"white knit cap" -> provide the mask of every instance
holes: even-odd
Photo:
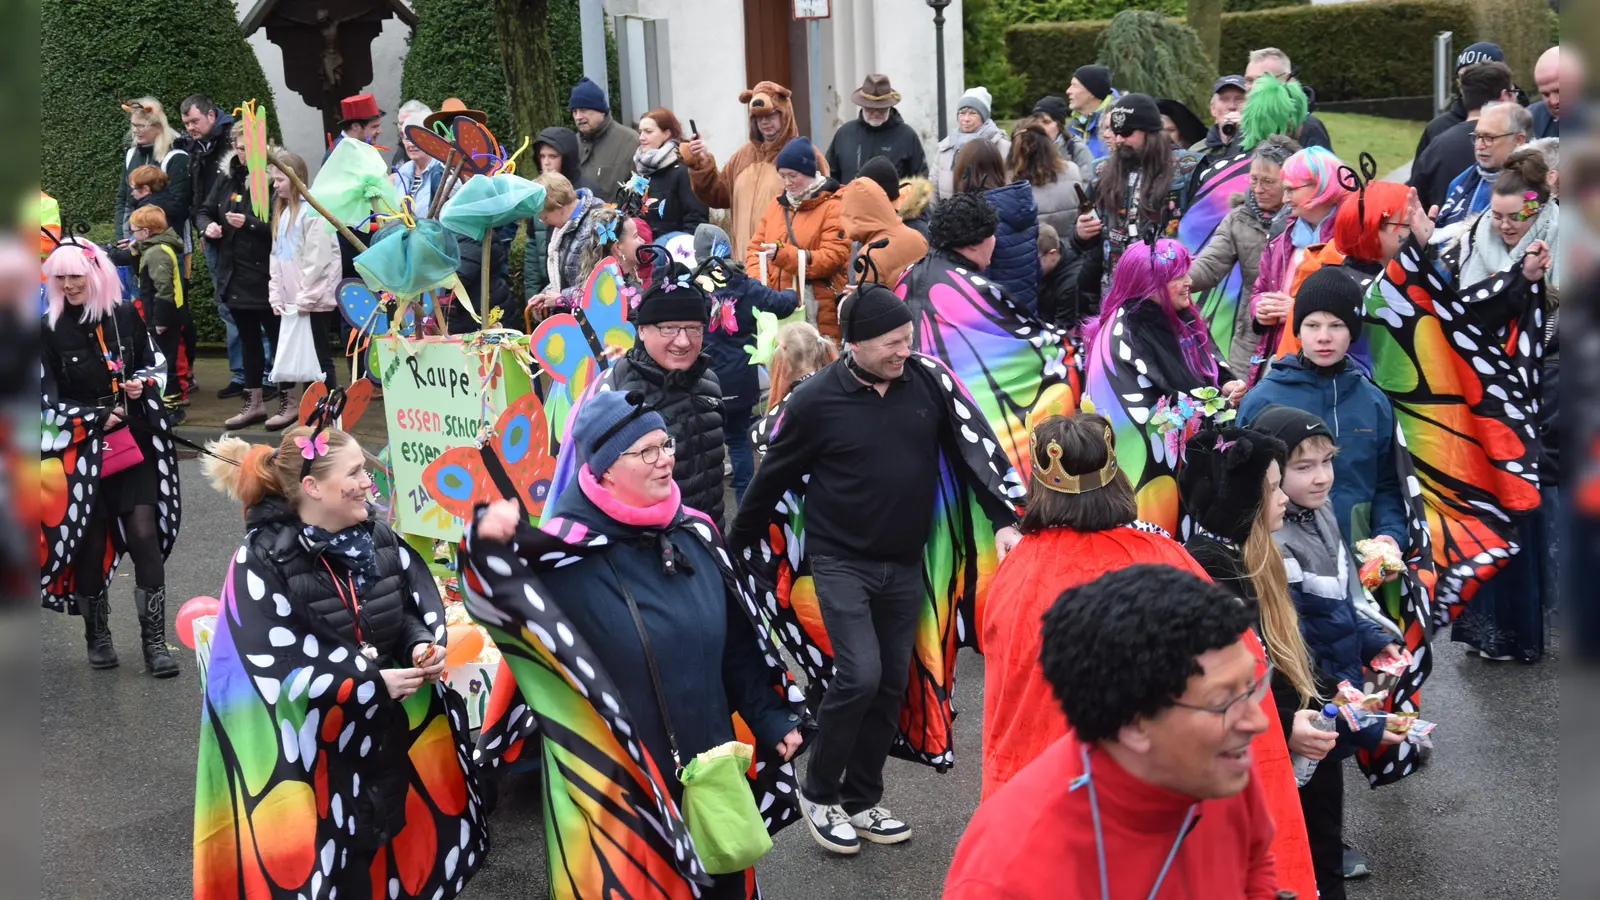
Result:
[[[989,120],[991,116],[992,98],[991,94],[985,87],[976,86],[967,90],[959,99],[956,106],[957,113],[962,108],[969,108],[979,112],[984,120]]]

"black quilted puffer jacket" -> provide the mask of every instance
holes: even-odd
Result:
[[[721,389],[709,356],[703,352],[689,369],[667,371],[651,358],[641,344],[636,344],[615,366],[608,379],[614,390],[641,392],[646,403],[662,415],[676,444],[674,479],[680,488],[683,504],[705,513],[720,525],[724,515],[724,406]]]
[[[325,566],[322,558],[325,547],[303,534],[304,523],[282,497],[270,495],[247,511],[247,550],[266,565],[276,569],[290,586],[289,603],[310,613],[351,643],[357,643],[351,610],[335,588],[334,574],[338,574],[340,589],[349,597],[347,569],[331,554]],[[378,664],[385,665],[392,661],[410,666],[414,646],[444,639],[444,622],[425,624],[408,598],[413,591],[436,590],[424,561],[404,547],[386,524],[369,520],[376,549],[379,577],[369,580],[358,590],[361,639],[379,650]]]

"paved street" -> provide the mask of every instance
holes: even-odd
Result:
[[[1349,836],[1367,851],[1378,874],[1351,887],[1352,898],[1538,898],[1558,896],[1558,690],[1555,659],[1536,667],[1483,663],[1440,641],[1433,679],[1424,696],[1426,717],[1440,722],[1432,764],[1403,783],[1375,792],[1349,784]],[[199,704],[192,654],[184,651],[182,677],[159,683],[141,674],[129,577],[119,577],[113,593],[113,627],[123,666],[95,673],[84,664],[80,621],[41,611],[42,878],[45,897],[168,900],[189,896],[193,784]],[[959,697],[967,713],[957,721],[959,764],[947,775],[892,761],[886,805],[914,824],[916,839],[898,847],[867,846],[854,860],[826,856],[798,826],[783,832],[760,871],[768,898],[807,900],[846,898],[936,899],[961,830],[977,803],[982,658],[966,653],[957,668]],[[226,561],[243,532],[239,509],[206,487],[193,460],[182,464],[185,506],[182,536],[169,566],[170,614],[189,596],[217,593]],[[546,884],[536,797],[526,785],[511,785],[495,815],[494,853],[465,895],[469,898],[543,898]]]

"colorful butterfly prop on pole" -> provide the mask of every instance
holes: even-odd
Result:
[[[441,122],[435,124],[435,131],[414,124],[405,128],[405,137],[430,157],[442,163],[446,174],[439,191],[435,193],[428,216],[436,218],[457,183],[473,176],[515,172],[515,159],[530,144],[526,138],[516,153],[507,158],[504,149],[486,126],[469,117],[459,116],[448,126]]]
[[[373,387],[369,379],[361,378],[349,387],[330,392],[326,385],[320,382],[313,383],[305,390],[298,408],[299,422],[310,425],[327,415],[330,408],[341,430],[348,431],[354,428],[369,406],[372,397]]]
[[[270,218],[270,187],[268,173],[268,145],[265,108],[257,108],[256,101],[252,99],[245,102],[233,112],[243,127],[243,144],[245,148],[245,160],[248,172],[248,187],[253,214],[259,219],[266,220]]]
[[[360,279],[346,279],[339,284],[337,295],[341,314],[352,329],[350,341],[353,345],[360,338],[361,347],[347,347],[347,352],[359,352],[370,338],[389,335],[397,317],[399,321],[398,335],[409,337],[416,336],[417,325],[416,306],[410,303],[403,304],[387,291],[375,293]],[[421,296],[419,303],[424,317],[434,314],[433,294],[426,293]]]
[[[550,453],[549,430],[543,406],[534,392],[530,391],[507,406],[490,431],[480,434],[475,446],[448,449],[425,468],[422,477],[422,486],[444,510],[462,521],[471,521],[474,505],[502,499],[519,499],[526,513],[536,518],[542,513],[555,469],[555,461]]]
[[[549,396],[550,425],[557,435],[564,435],[566,420],[574,401],[612,361],[632,347],[636,340],[636,328],[628,321],[622,273],[617,260],[608,257],[597,266],[586,283],[578,304],[569,312],[556,313],[546,318],[534,331],[529,342],[533,356],[554,381]]]

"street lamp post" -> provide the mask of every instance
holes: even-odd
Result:
[[[936,68],[938,119],[938,135],[941,140],[947,136],[947,125],[945,67],[943,28],[945,23],[944,11],[950,4],[951,0],[925,0],[934,12],[934,23],[936,35]]]

